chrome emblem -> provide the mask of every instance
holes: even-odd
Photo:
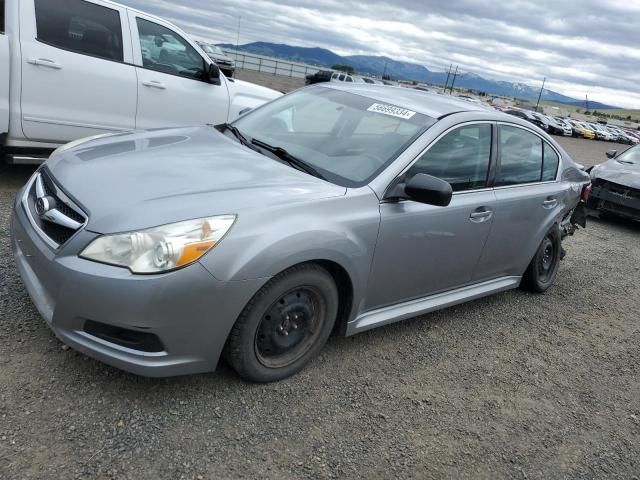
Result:
[[[38,197],[36,200],[35,205],[36,212],[39,216],[43,216],[49,211],[53,209],[55,205],[55,201],[53,198],[46,196],[42,197]]]

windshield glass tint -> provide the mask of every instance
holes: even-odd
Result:
[[[317,169],[329,180],[344,186],[362,186],[375,177],[424,131],[436,121],[430,117],[396,107],[362,96],[322,87],[312,87],[287,95],[256,110],[237,120],[234,125],[246,136],[283,148],[296,157]]]
[[[634,147],[624,152],[618,156],[617,160],[624,162],[629,162],[640,165],[640,147]]]

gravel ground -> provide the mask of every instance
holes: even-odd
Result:
[[[637,479],[640,474],[640,334],[638,311],[640,294],[640,225],[621,221],[591,220],[588,228],[565,242],[568,253],[555,284],[544,296],[512,291],[349,338],[331,338],[322,355],[298,376],[272,385],[245,384],[224,364],[216,373],[158,380],[134,377],[67,349],[50,333],[27,296],[11,257],[7,225],[15,191],[33,169],[4,166],[0,168],[0,479],[115,478],[119,479],[328,478],[503,478],[536,479],[602,478]],[[578,160],[596,162],[610,146],[593,141],[562,139]]]

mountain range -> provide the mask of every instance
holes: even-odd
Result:
[[[397,80],[409,80],[443,86],[447,78],[447,72],[433,71],[422,65],[408,62],[399,61],[383,56],[368,56],[364,55],[342,56],[327,49],[292,46],[284,44],[277,44],[265,42],[254,42],[237,46],[238,50],[249,53],[325,67],[330,67],[334,65],[348,65],[353,67],[355,71],[360,73],[379,76],[385,72]],[[473,73],[463,73],[456,77],[455,86],[483,92],[492,95],[508,96],[526,100],[537,100],[540,91],[540,87],[534,87],[521,83],[515,83],[504,81],[491,80]],[[578,107],[584,107],[585,101],[573,98],[545,88],[542,93],[542,100],[555,102]],[[602,110],[620,108],[589,100],[589,108]],[[235,49],[236,45],[226,44],[220,44],[221,48]]]

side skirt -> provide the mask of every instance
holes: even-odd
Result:
[[[346,336],[353,335],[377,327],[389,324],[476,299],[518,287],[521,280],[521,276],[508,276],[468,286],[395,305],[380,308],[363,313],[347,325]]]

